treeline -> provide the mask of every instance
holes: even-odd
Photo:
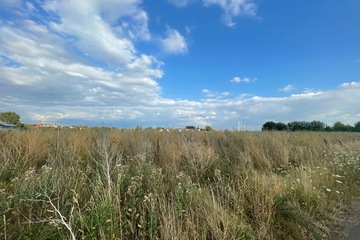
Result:
[[[313,121],[309,122],[305,121],[295,121],[287,123],[269,121],[264,124],[263,123],[262,131],[317,131],[326,131],[331,132],[329,131],[338,132],[360,132],[360,121],[356,122],[353,126],[339,122],[334,123],[333,126],[329,126],[324,123],[320,121]]]

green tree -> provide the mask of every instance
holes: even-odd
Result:
[[[284,123],[280,122],[278,122],[277,124],[276,122],[275,129],[279,131],[284,131],[288,130],[288,125]]]
[[[311,131],[311,123],[304,121],[296,121],[288,123],[289,130],[294,131]]]
[[[323,122],[317,121],[314,121],[310,122],[310,129],[308,130],[315,131],[324,131],[325,127],[325,124]]]
[[[270,121],[266,122],[264,125],[263,123],[262,131],[276,130],[276,125],[277,125],[276,123],[272,121]]]
[[[356,132],[360,132],[360,121],[358,121],[358,122],[354,124],[354,131]]]
[[[335,122],[332,128],[333,131],[343,131],[341,132],[348,131],[352,131],[353,129],[353,127],[349,125],[346,125],[340,122],[336,122],[336,124]]]
[[[11,124],[15,125],[19,127],[22,127],[23,125],[21,122],[20,114],[19,116],[17,113],[8,111],[9,112],[4,112],[0,113],[0,120],[8,123]]]
[[[324,129],[324,131],[328,132],[332,131],[332,127],[330,126],[326,126]]]
[[[205,126],[204,131],[213,131],[213,128],[210,126]]]

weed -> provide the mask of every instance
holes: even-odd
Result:
[[[43,131],[39,128],[0,135],[0,213],[2,217],[0,238],[5,239],[240,239],[294,239],[321,238],[327,234],[336,213],[347,207],[360,193],[358,189],[360,181],[360,135],[355,133],[257,132],[161,132],[153,130],[121,130],[100,128],[77,130]]]

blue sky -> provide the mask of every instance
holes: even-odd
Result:
[[[259,130],[266,121],[279,121],[283,122],[320,120],[330,125],[337,121],[349,124],[360,121],[360,2],[356,0],[293,0],[272,0],[89,0],[85,1],[57,0],[0,0],[0,111],[14,111],[21,115],[24,123],[44,123],[98,125],[121,127],[147,126],[180,127],[191,125],[202,127],[208,125],[222,129],[237,128],[238,120],[251,130]]]

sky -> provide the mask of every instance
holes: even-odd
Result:
[[[164,0],[0,0],[0,112],[11,111],[18,113],[24,123],[54,123],[60,125],[77,125],[123,127],[183,127],[192,125],[198,127],[211,126],[216,129],[237,129],[239,122],[246,130],[259,130],[266,121],[286,122],[318,120],[330,125],[338,121],[352,125],[360,119],[360,1],[354,0]]]

